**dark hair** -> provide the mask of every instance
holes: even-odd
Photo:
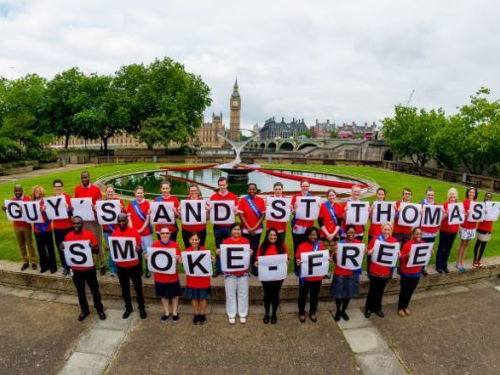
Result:
[[[188,239],[190,239],[194,237],[195,236],[197,236],[200,240],[200,235],[196,232],[192,232],[189,237]]]
[[[385,195],[387,193],[386,189],[382,187],[378,187],[380,188],[377,188],[376,192],[383,191]]]
[[[416,230],[422,230],[422,228],[420,227],[414,227],[412,230],[412,234],[414,234]]]
[[[308,179],[304,179],[300,181],[300,185],[301,187],[303,183],[308,182],[306,183],[310,184],[310,181]]]
[[[346,225],[345,229],[345,233],[347,233],[350,228],[351,230],[351,228],[355,230],[356,232],[356,228],[355,225],[349,224],[350,225]]]
[[[249,183],[247,186],[247,188],[251,188],[249,187],[254,186],[257,191],[258,189],[257,184],[255,183]]]
[[[53,186],[55,186],[56,182],[57,183],[61,184],[61,186],[64,186],[63,181],[59,179],[55,179],[53,182]]]
[[[488,194],[491,195],[492,199],[493,197],[493,192],[490,191],[486,191],[484,195],[484,201],[486,201],[486,198]]]
[[[403,195],[405,191],[407,191],[411,193],[412,193],[412,190],[410,188],[406,187],[405,187],[402,192]]]
[[[305,237],[306,237],[308,241],[308,239],[310,235],[313,231],[316,231],[318,238],[320,233],[318,228],[314,226],[311,226],[306,229],[304,236]]]
[[[269,228],[271,229],[268,229],[265,235],[265,237],[260,247],[260,249],[261,255],[265,255],[268,249],[271,244],[268,239],[269,234],[272,232],[276,233],[277,238],[276,247],[279,254],[284,254],[285,250],[284,245],[279,236],[279,234],[277,230],[273,228]]]
[[[78,219],[82,221],[83,223],[83,220],[81,216],[73,216],[72,219]]]
[[[230,234],[235,227],[239,227],[242,231],[242,227],[241,223],[237,222],[236,222],[230,225]]]
[[[277,186],[281,186],[283,189],[283,184],[280,182],[276,182],[273,184],[273,188]]]
[[[432,186],[428,186],[425,190],[425,193],[432,192],[433,190]]]
[[[474,198],[472,199],[476,200],[478,195],[478,191],[477,188],[473,187],[468,187],[466,190],[466,199],[468,199],[468,194],[470,190],[474,190],[475,191]]]
[[[227,178],[223,176],[219,177],[217,182],[219,183],[225,181],[227,181]]]

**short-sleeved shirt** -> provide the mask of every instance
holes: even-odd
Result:
[[[136,243],[136,247],[137,246],[141,245],[141,237],[137,231],[138,230],[132,229],[134,228],[127,227],[125,231],[122,231],[119,227],[113,231],[111,235],[111,237],[130,237],[135,238]],[[131,267],[139,265],[139,259],[135,259],[130,261],[116,262],[116,266],[126,268]],[[141,254],[138,255],[141,256]]]
[[[493,221],[484,221],[478,223],[477,230],[479,231],[491,233],[493,229]]]
[[[266,229],[274,229],[278,231],[280,233],[285,232],[287,227],[288,222],[282,222],[270,220],[266,220]],[[275,197],[274,195],[271,197]],[[284,196],[281,198],[285,198]]]
[[[27,228],[31,227],[31,224],[24,221],[13,221],[13,224],[14,228]],[[18,200],[15,196],[10,200],[17,201],[21,201],[26,202],[31,200],[30,196],[24,195],[19,199]]]
[[[117,227],[117,224],[104,224],[106,225],[102,225],[103,231],[109,233],[113,232]],[[126,207],[124,203],[121,199],[113,198],[109,200],[119,200],[120,204],[121,208],[122,206],[122,211],[120,212],[126,213]],[[105,200],[107,200],[106,198]]]
[[[201,232],[206,229],[206,223],[204,224],[196,224],[192,225],[182,224],[182,229],[189,232],[193,232],[197,233]],[[203,200],[202,198],[198,198],[198,200]],[[202,208],[205,209],[205,207]]]
[[[79,233],[72,231],[67,234],[66,235],[64,241],[90,241],[91,247],[93,248],[98,246],[98,244],[97,240],[95,236],[92,232],[82,229],[83,230]],[[83,271],[88,270],[94,268],[94,265],[90,267],[87,267],[71,266],[71,270],[72,269],[76,271]]]
[[[362,225],[354,225],[356,235],[363,235],[364,231],[364,226]],[[342,205],[343,213],[344,219],[347,213],[347,201],[345,203],[344,201]],[[345,234],[346,228],[346,220],[343,220],[342,225],[342,229]]]
[[[418,243],[414,240],[412,239],[408,241],[407,241],[403,247],[401,251],[400,272],[404,275],[411,275],[420,274],[423,268],[423,266],[411,267],[407,267],[408,262],[412,245]]]
[[[137,202],[135,200],[129,203],[127,209],[127,213],[129,214],[132,225],[133,228],[138,231],[142,228],[144,224],[147,219],[150,208],[150,204],[148,200],[144,199],[141,203],[138,203],[137,207],[140,211],[145,219],[144,221],[137,212],[133,202]],[[147,225],[142,232],[138,233],[142,236],[151,235],[151,226]]]
[[[211,277],[209,276],[194,276],[186,275],[186,286],[190,288],[198,289],[202,289],[209,288],[211,285]],[[197,251],[192,249],[192,248],[193,247],[189,247],[182,251]],[[204,250],[208,250],[204,247],[200,246],[198,250],[199,251]]]
[[[469,199],[465,199],[463,202],[465,213],[465,219],[464,223],[460,224],[459,227],[465,229],[469,230],[476,229],[478,224],[477,222],[471,222],[467,220],[470,208],[471,208],[471,202]],[[471,201],[474,202],[476,201]]]
[[[67,206],[68,216],[68,218],[64,219],[57,219],[53,220],[53,228],[56,229],[65,229],[72,228],[71,215],[71,199],[69,195],[65,193],[62,193],[63,197],[64,195],[65,202]]]
[[[100,189],[96,186],[92,184],[88,184],[87,186],[80,185],[75,187],[75,195],[74,193],[75,198],[92,198],[92,204],[95,205],[97,201],[98,200],[102,198],[102,193]]]
[[[179,281],[178,271],[176,266],[176,274],[167,274],[156,272],[153,273],[154,281],[164,283],[170,283]],[[152,243],[152,247],[157,248],[174,248],[176,251],[176,256],[180,256],[181,254],[179,245],[175,242],[171,240],[167,243],[158,240]],[[149,257],[152,254],[148,254]]]
[[[247,238],[241,237],[239,239],[235,239],[231,237],[229,237],[222,242],[222,244],[227,245],[233,245],[250,244]],[[248,268],[247,270],[227,272],[227,274],[238,276],[245,275],[248,271]]]
[[[295,260],[300,260],[301,258],[301,254],[304,253],[311,252],[313,251],[315,246],[311,243],[308,241],[300,244],[295,255]],[[306,277],[305,280],[309,282],[321,281],[324,278],[321,276],[317,277]],[[320,240],[319,243],[318,251],[323,250],[325,250],[323,243]]]
[[[344,210],[343,206],[337,203],[333,203],[333,208],[336,220],[335,222],[325,202],[320,205],[319,217],[322,221],[326,229],[329,233],[333,233],[340,224],[341,219],[344,214]],[[326,239],[326,234],[321,230],[321,237]]]
[[[393,267],[391,267],[380,265],[372,261],[370,263],[369,270],[369,274],[375,276],[388,278],[392,276]],[[378,240],[378,237],[374,237],[371,241],[368,246],[368,249],[373,249],[375,245],[375,241]],[[399,242],[392,236],[388,238],[383,240],[385,242],[395,243]]]
[[[278,251],[276,244],[270,244],[265,253],[264,255],[262,244],[259,248],[256,255],[256,261],[261,256],[275,255],[279,255],[280,254]],[[283,243],[283,247],[284,253],[282,254],[288,254],[285,243],[284,245]]]
[[[254,228],[260,218],[264,215],[266,209],[264,200],[260,197],[256,196],[253,200],[255,206],[260,214],[260,216],[257,215],[252,208],[248,200],[250,196],[246,196],[241,198],[238,205],[238,210],[243,212],[241,215],[244,217],[248,225],[246,225],[242,220],[243,231],[247,232],[250,227]],[[263,227],[262,222],[259,229],[257,227],[257,231]]]
[[[393,233],[396,234],[411,234],[412,230],[412,226],[402,226],[398,224],[399,212],[396,212],[396,217],[395,219]],[[397,201],[395,205],[397,211],[400,208],[402,201]],[[406,203],[411,203],[409,202],[403,202]]]
[[[167,198],[163,197],[158,197],[161,199],[155,199],[155,201],[164,202],[172,202],[174,206],[175,209],[179,209],[180,205],[180,203],[177,197],[170,195]],[[170,231],[172,233],[177,231],[177,226],[174,224],[156,224],[155,226],[155,230],[158,234],[160,232],[162,228],[167,227]]]
[[[355,272],[354,270],[350,270],[342,267],[336,264],[333,273],[334,275],[345,276],[350,276],[354,274]],[[345,240],[341,240],[340,243],[361,243],[361,241],[357,239],[352,240],[354,241],[348,241],[346,238]]]
[[[448,222],[448,217],[446,217],[446,218],[442,220],[440,229],[444,232],[449,233],[457,233],[459,229],[459,225],[458,224],[454,225],[449,225]],[[448,201],[443,204],[443,208],[445,212],[449,215],[448,209],[448,205],[453,203],[449,201]]]
[[[238,196],[232,192],[228,191],[225,195],[222,195],[218,192],[215,193],[211,195],[210,200],[213,201],[233,201],[235,205],[236,209],[238,206]],[[217,226],[223,226],[228,227],[232,224],[217,224]]]
[[[294,224],[303,227],[310,227],[314,225],[314,221],[312,220],[308,220],[296,219]],[[296,201],[297,203],[297,199],[301,197],[305,197],[307,195],[298,194],[296,196],[295,194],[292,198],[291,204],[292,208],[295,207]]]

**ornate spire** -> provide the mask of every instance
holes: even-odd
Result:
[[[236,76],[235,82],[233,88],[233,89],[232,97],[238,97],[240,96],[239,92],[239,88],[237,80],[237,78]]]

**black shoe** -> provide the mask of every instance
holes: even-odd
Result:
[[[106,266],[101,266],[100,269],[100,275],[103,276],[106,274]]]
[[[29,266],[29,263],[24,263],[21,268],[21,272],[22,271],[26,270]]]
[[[31,266],[32,270],[36,270],[37,269],[37,265],[34,263],[33,262]]]
[[[200,314],[199,316],[199,320],[198,318],[200,324],[202,325],[203,324],[206,322],[206,318],[205,314]]]
[[[47,269],[40,269],[39,273],[44,273],[49,270]]]
[[[50,269],[50,273],[53,274],[57,272],[57,268],[55,269]]]
[[[365,318],[370,318],[372,312],[370,310],[366,309],[365,308],[364,314]]]
[[[100,320],[105,320],[106,318],[106,316],[103,310],[101,310],[97,312],[98,315]]]
[[[311,314],[310,312],[309,316],[310,320],[314,323],[318,322],[317,321],[317,318],[315,314]]]
[[[79,315],[77,319],[79,321],[83,321],[88,315],[89,317],[89,311],[82,311]]]
[[[383,311],[381,310],[380,310],[376,312],[376,315],[380,317],[380,318],[384,318],[384,316],[385,316]]]
[[[445,267],[443,270],[445,274],[448,274],[450,272],[448,268],[449,267]]]
[[[126,309],[122,316],[123,319],[126,319],[131,315],[132,311],[133,310]]]
[[[143,310],[140,310],[140,317],[141,319],[145,319],[147,318],[147,314],[145,309],[141,309]]]
[[[443,271],[445,270],[441,269],[436,268],[436,272],[440,273],[438,274],[442,274],[445,272]]]
[[[268,324],[270,320],[270,316],[267,314],[265,314],[263,320],[264,324]]]
[[[342,311],[341,314],[342,318],[346,321],[350,321],[348,320],[350,319],[347,313],[345,312],[347,311]]]
[[[62,275],[64,276],[68,276],[69,274],[69,269],[66,269],[66,268],[62,271]]]
[[[194,315],[193,318],[193,324],[197,325],[198,324],[200,323],[200,315]]]
[[[340,321],[341,317],[341,312],[337,310],[335,314],[334,319],[336,322]]]
[[[329,274],[325,274],[327,275],[324,275],[323,279],[330,279],[331,278]]]
[[[179,321],[179,314],[175,315],[172,316],[172,320],[175,324],[176,323]]]
[[[150,278],[151,276],[151,272],[148,270],[146,270],[145,275],[146,278]]]
[[[425,276],[429,275],[428,274],[427,270],[424,268],[422,270],[422,274]]]
[[[271,318],[270,323],[272,324],[276,324],[277,322],[277,317],[278,316],[275,315],[271,316]]]

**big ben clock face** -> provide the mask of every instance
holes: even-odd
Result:
[[[238,101],[237,100],[233,100],[232,105],[234,106],[238,106]]]

